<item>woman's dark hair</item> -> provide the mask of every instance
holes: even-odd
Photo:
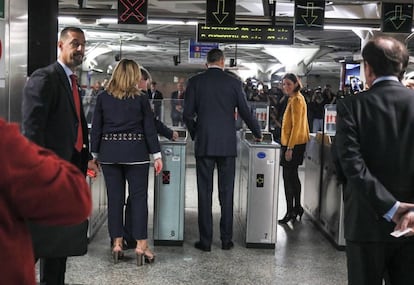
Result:
[[[295,85],[297,82],[297,85],[295,89],[294,88],[294,92],[298,92],[302,89],[302,85],[300,81],[295,74],[291,73],[287,73],[283,76],[282,80],[286,79],[292,81]]]

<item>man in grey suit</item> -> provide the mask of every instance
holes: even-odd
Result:
[[[222,244],[222,249],[229,250],[234,246],[232,239],[233,231],[233,202],[235,167],[235,159],[237,155],[237,143],[235,117],[236,107],[241,117],[252,131],[254,136],[260,140],[262,135],[258,122],[252,115],[242,88],[242,82],[224,71],[225,60],[223,52],[219,49],[211,49],[207,55],[207,70],[189,79],[184,100],[183,119],[195,143],[196,168],[198,192],[198,219],[200,240],[195,243],[196,248],[206,252],[211,250],[213,228],[212,215],[213,174],[216,164],[218,171],[218,179],[219,199],[221,208],[220,231],[220,237]]]
[[[411,225],[414,194],[414,92],[402,85],[401,80],[408,64],[409,55],[404,44],[391,37],[380,36],[369,40],[362,51],[365,77],[369,90],[339,101],[337,105],[337,130],[335,140],[336,153],[346,179],[346,186],[343,192],[345,211],[345,230],[348,276],[348,285],[382,285],[383,278],[391,285],[414,284],[414,240],[411,233],[400,237],[389,235],[396,229],[403,229]]]
[[[88,129],[81,102],[79,88],[76,83],[72,83],[70,76],[75,72],[77,66],[82,63],[85,49],[85,38],[82,30],[75,27],[68,27],[61,31],[58,43],[59,53],[58,61],[36,71],[32,74],[27,82],[23,92],[22,114],[23,118],[22,123],[23,134],[29,139],[39,145],[53,151],[62,158],[74,164],[85,174],[88,167],[98,172],[98,167],[89,152]],[[87,247],[87,221],[80,225],[71,227],[50,227],[31,224],[31,230],[36,259],[41,257],[41,284],[52,285],[63,285],[64,283],[67,256],[86,254]],[[79,104],[75,104],[75,94]]]

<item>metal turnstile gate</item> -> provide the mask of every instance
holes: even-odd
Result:
[[[161,150],[163,162],[163,171],[157,176],[155,176],[154,183],[154,245],[182,245],[184,238],[184,213],[185,191],[185,173],[187,133],[185,130],[178,130],[179,137],[176,141],[172,141],[160,139]]]
[[[245,236],[246,247],[269,248],[275,248],[277,222],[278,196],[280,153],[280,145],[273,141],[272,133],[263,133],[263,142],[255,142],[252,133],[246,131],[242,136],[240,150],[240,168],[239,211],[243,232]]]

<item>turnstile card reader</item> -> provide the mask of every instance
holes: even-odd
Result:
[[[186,149],[187,131],[177,130],[179,137],[176,141],[170,141],[166,139],[160,139],[160,143],[163,162],[163,171],[157,176],[155,176],[154,191],[154,245],[182,245],[184,238],[184,213],[185,191],[185,181]]]
[[[277,221],[279,173],[280,157],[280,145],[273,141],[271,133],[263,133],[263,141],[257,143],[250,132],[246,132],[242,138],[240,150],[240,190],[238,205],[242,228],[245,236],[246,247],[267,248],[275,248]]]

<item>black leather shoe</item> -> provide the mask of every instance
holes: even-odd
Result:
[[[205,252],[209,252],[211,251],[211,247],[210,246],[206,246],[204,245],[199,241],[194,244],[195,248],[196,248],[200,250]]]
[[[225,250],[229,250],[234,247],[234,243],[231,241],[227,241],[229,242],[222,242],[222,249]]]

